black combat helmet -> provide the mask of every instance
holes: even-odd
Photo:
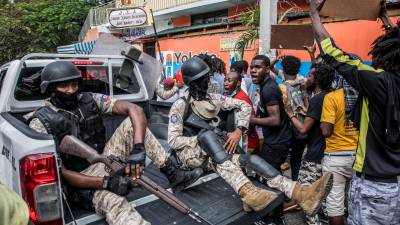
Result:
[[[47,93],[49,84],[65,81],[77,79],[78,79],[82,78],[80,72],[77,67],[70,62],[66,61],[57,61],[51,63],[44,67],[44,68],[41,73],[41,82],[40,86],[42,94],[43,93]]]
[[[183,78],[185,85],[189,85],[189,83],[202,77],[208,74],[210,70],[208,66],[203,60],[198,57],[192,57],[183,64],[181,70]]]

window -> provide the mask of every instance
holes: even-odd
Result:
[[[221,23],[224,18],[228,17],[228,9],[223,9],[225,10],[222,10],[211,12],[194,15],[191,16],[191,24],[194,25],[204,24],[215,23]]]
[[[21,71],[15,92],[15,97],[17,100],[24,101],[40,100],[44,99],[49,96],[40,92],[40,73],[43,67],[24,67]],[[110,94],[109,85],[108,67],[105,65],[77,65],[77,66],[81,73],[82,77],[81,91],[86,92],[100,93],[108,95]],[[128,81],[128,85],[126,89],[121,89],[117,83],[120,67],[116,66],[112,66],[113,80],[113,91],[114,95],[125,94],[138,93],[140,90],[136,77],[134,76],[129,77]]]

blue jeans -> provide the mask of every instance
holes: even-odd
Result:
[[[374,182],[361,177],[353,176],[350,189],[348,211],[349,212],[348,221],[348,225],[396,225],[400,224],[400,178],[397,183],[392,183]]]

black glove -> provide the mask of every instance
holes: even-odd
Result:
[[[132,188],[133,187],[131,179],[127,177],[116,174],[115,174],[111,176],[106,176],[103,178],[103,182],[102,186],[104,190],[105,189],[114,193],[121,196],[126,196]]]
[[[139,165],[144,167],[145,165],[146,153],[145,148],[143,143],[139,143],[134,145],[133,149],[128,157],[127,162],[132,166]]]

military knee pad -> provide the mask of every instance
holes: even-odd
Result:
[[[217,135],[216,135],[214,131],[208,130],[207,131],[201,132],[197,137],[200,146],[212,159],[214,161],[219,164],[221,164],[230,158],[228,153],[226,151],[223,146],[224,142],[223,144]]]
[[[256,172],[256,174],[264,178],[272,178],[277,176],[280,175],[279,171],[277,170],[271,165],[263,159],[257,155],[251,154],[240,154],[239,159],[240,167],[244,168],[248,170]]]

